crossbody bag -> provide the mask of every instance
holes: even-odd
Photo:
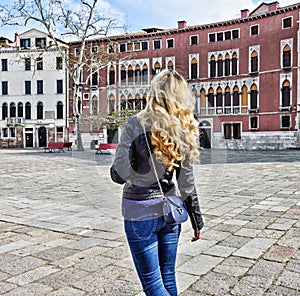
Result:
[[[164,219],[167,224],[179,224],[184,222],[187,221],[188,217],[188,213],[181,198],[177,195],[173,195],[169,196],[164,194],[158,175],[156,168],[156,166],[152,155],[149,142],[147,136],[145,126],[146,125],[142,124],[143,126],[144,134],[147,146],[154,172],[161,194],[162,203]]]

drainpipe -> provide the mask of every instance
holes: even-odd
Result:
[[[299,11],[299,15],[297,23],[298,23],[298,32],[297,37],[298,35],[297,46],[297,56],[298,54],[297,61],[298,65],[297,89],[297,104],[296,109],[297,113],[296,118],[296,126],[295,126],[297,130],[296,134],[297,136],[298,147],[300,148],[300,13]]]

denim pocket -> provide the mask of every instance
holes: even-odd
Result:
[[[165,232],[171,233],[170,232],[176,233],[180,233],[181,231],[181,224],[166,224],[164,231]]]
[[[174,233],[180,233],[181,231],[181,224],[176,224],[178,225],[174,225],[173,230]]]
[[[129,240],[133,239],[144,240],[148,240],[153,234],[156,230],[157,226],[157,219],[151,219],[149,220],[126,220],[125,223],[125,231],[127,236]]]

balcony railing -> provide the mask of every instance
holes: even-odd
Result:
[[[240,114],[247,114],[248,108],[248,106],[227,106],[223,107],[201,107],[198,113],[198,114],[203,115],[221,115]]]
[[[23,117],[9,117],[5,118],[5,124],[8,125],[24,125],[25,123],[25,118]]]

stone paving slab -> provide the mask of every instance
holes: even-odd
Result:
[[[40,150],[19,150],[1,149],[0,156],[2,163],[0,169],[0,295],[12,296],[43,295],[57,296],[106,295],[143,296],[124,235],[120,206],[121,187],[111,182],[108,171],[113,155],[95,155],[93,151],[57,153],[44,153]],[[190,243],[192,233],[189,222],[184,224],[178,252],[177,268],[178,288],[183,296],[208,295],[253,295],[257,296],[290,295],[300,295],[300,155],[299,151],[244,151],[208,150],[201,154],[200,164],[195,165],[195,176],[205,223],[201,241]]]

